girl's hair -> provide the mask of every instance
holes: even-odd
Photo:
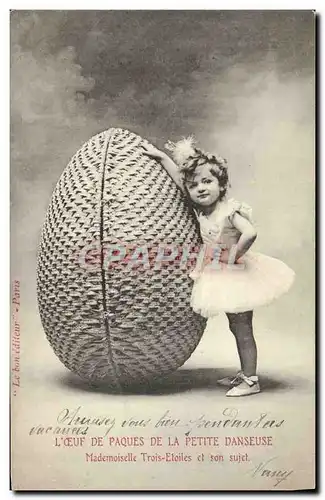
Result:
[[[175,144],[170,142],[166,143],[166,148],[172,151],[173,156],[180,169],[186,191],[186,181],[193,177],[196,169],[205,164],[210,164],[210,173],[218,179],[220,190],[220,201],[224,198],[230,185],[228,173],[227,160],[218,155],[215,155],[203,152],[201,149],[194,147],[195,139],[191,136],[180,141]]]

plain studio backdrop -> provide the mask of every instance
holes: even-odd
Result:
[[[27,435],[29,428],[40,423],[53,425],[60,409],[82,406],[84,411],[92,414],[159,415],[169,408],[176,415],[192,415],[220,413],[229,403],[215,381],[219,376],[237,369],[238,363],[234,340],[228,330],[224,314],[211,320],[197,349],[188,362],[153,394],[120,396],[91,391],[67,372],[52,352],[41,326],[36,303],[36,255],[41,227],[53,189],[66,164],[79,147],[93,135],[110,127],[124,127],[148,139],[161,148],[167,139],[176,140],[193,133],[203,150],[220,154],[228,159],[232,188],[230,195],[251,205],[259,235],[254,249],[283,260],[296,271],[296,280],[290,292],[273,303],[255,311],[255,331],[259,352],[259,371],[264,391],[260,395],[230,402],[248,417],[265,411],[287,422],[284,430],[278,431],[276,454],[285,460],[290,454],[295,457],[292,467],[296,471],[282,487],[312,486],[314,389],[314,142],[315,138],[314,79],[314,15],[310,12],[292,11],[14,11],[11,16],[11,278],[21,282],[21,388],[14,407],[13,455],[17,486],[25,488],[122,488],[124,469],[116,464],[114,480],[109,480],[100,468],[88,468],[80,451],[53,450],[52,437],[35,439]],[[190,466],[179,466],[177,478],[167,467],[155,469],[147,476],[140,465],[137,474],[130,473],[128,488],[270,488],[272,483],[236,473],[228,467],[215,479],[218,470],[206,467],[189,475]],[[37,473],[40,459],[50,464]],[[77,465],[71,466],[71,457],[75,457]]]

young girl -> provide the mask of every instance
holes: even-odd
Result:
[[[256,373],[257,361],[257,350],[252,327],[253,307],[268,303],[289,289],[294,279],[294,272],[285,264],[278,260],[261,254],[248,252],[257,235],[252,222],[251,208],[244,203],[227,198],[229,184],[227,164],[226,160],[216,155],[207,154],[195,147],[193,138],[187,138],[175,144],[168,142],[166,148],[172,150],[176,165],[168,155],[147,143],[143,144],[144,153],[160,162],[191,202],[199,222],[203,243],[215,249],[219,249],[219,268],[208,265],[196,269],[191,273],[194,283],[191,299],[191,305],[194,311],[207,318],[212,317],[222,310],[227,314],[229,327],[235,338],[241,366],[241,370],[234,377],[227,377],[217,381],[222,385],[230,387],[226,395],[230,397],[251,395],[260,392],[259,380]]]

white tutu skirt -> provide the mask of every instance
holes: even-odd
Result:
[[[248,251],[241,260],[241,264],[228,266],[222,263],[220,269],[213,269],[206,267],[196,276],[192,275],[194,282],[191,299],[191,306],[195,312],[207,318],[214,316],[219,312],[239,313],[251,310],[259,306],[267,304],[289,290],[294,280],[295,272],[280,260],[258,253]]]

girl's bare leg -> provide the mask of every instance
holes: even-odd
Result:
[[[253,333],[252,318],[253,320],[253,310],[241,313],[226,313],[229,321],[229,328],[235,337],[242,370],[244,374],[248,377],[256,375],[257,361],[257,348]]]

